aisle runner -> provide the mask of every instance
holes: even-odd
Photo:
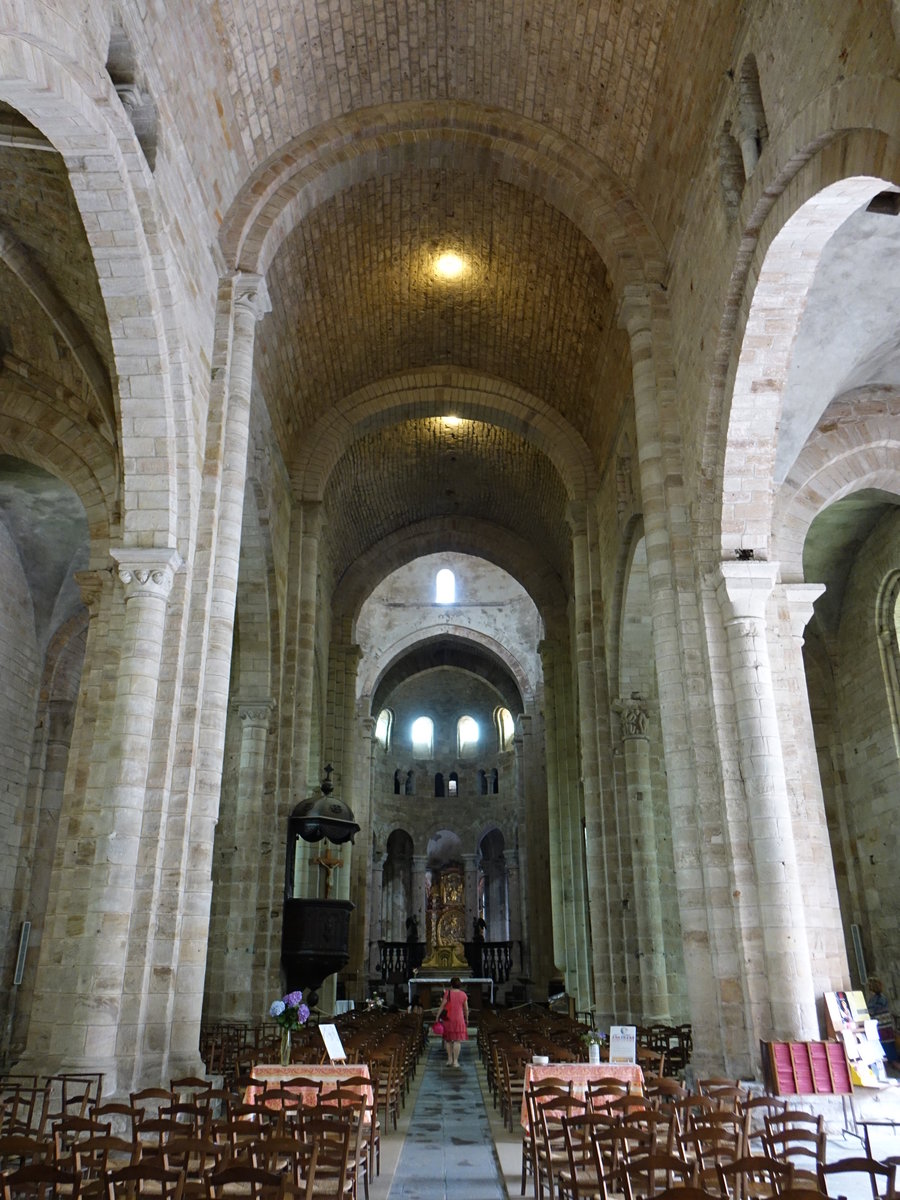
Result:
[[[507,1200],[507,1192],[499,1174],[490,1130],[475,1069],[477,1050],[474,1038],[462,1046],[460,1069],[446,1067],[446,1054],[439,1040],[431,1037],[425,1071],[389,1195],[389,1200]]]

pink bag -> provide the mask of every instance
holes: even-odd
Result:
[[[432,1024],[431,1029],[432,1033],[438,1036],[442,1036],[444,1032],[444,1027],[443,1023],[439,1019]]]

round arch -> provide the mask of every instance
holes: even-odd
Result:
[[[780,565],[783,582],[804,582],[803,551],[809,529],[818,514],[838,501],[857,491],[877,489],[900,495],[900,436],[897,423],[900,412],[900,395],[877,389],[874,396],[865,396],[873,389],[861,389],[841,398],[839,406],[829,405],[826,428],[818,430],[799,457],[775,504],[772,531],[772,551]],[[851,409],[854,415],[853,427],[839,421],[840,409]]]
[[[523,184],[569,218],[597,248],[619,290],[629,283],[663,282],[666,252],[637,203],[619,179],[593,155],[543,125],[515,115],[463,101],[431,102],[375,106],[326,123],[283,147],[255,172],[235,199],[220,231],[220,244],[229,265],[265,274],[285,236],[315,207],[360,180],[414,166],[446,161],[456,170],[491,171],[520,188]]]
[[[70,409],[28,384],[13,383],[0,394],[0,452],[32,463],[66,482],[78,495],[84,507],[88,525],[92,566],[104,568],[109,566],[109,541],[117,522],[117,478],[113,452],[108,442],[86,423],[78,424],[71,413],[78,410],[74,398]],[[29,413],[26,421],[20,413]]]
[[[596,486],[596,473],[588,448],[578,434],[547,403],[506,381],[487,377],[475,371],[435,367],[380,381],[346,397],[317,422],[304,442],[292,470],[296,495],[303,500],[321,500],[330,472],[353,441],[377,429],[407,420],[439,416],[451,410],[454,416],[496,425],[524,436],[550,459],[560,476],[570,501],[583,500]]]
[[[46,9],[27,5],[19,15],[28,29],[0,35],[0,98],[25,116],[66,159],[69,179],[95,264],[106,311],[116,372],[113,388],[118,404],[118,431],[123,462],[142,463],[146,458],[144,430],[154,425],[153,458],[167,460],[167,488],[159,489],[160,472],[126,471],[123,480],[122,534],[127,544],[135,541],[160,547],[176,545],[179,512],[178,461],[175,451],[175,420],[169,340],[178,336],[164,249],[156,245],[149,175],[133,131],[110,79],[102,95],[97,90],[103,79],[79,67],[71,46],[72,25],[55,23]],[[127,234],[111,242],[96,220],[97,198],[101,196],[127,221]],[[135,353],[134,314],[136,299],[143,326],[139,353]],[[93,58],[85,47],[83,62]]]
[[[423,627],[399,639],[386,649],[383,655],[373,656],[361,665],[361,673],[358,682],[358,694],[365,697],[374,697],[382,681],[391,669],[414,648],[421,648],[438,641],[455,641],[475,645],[495,659],[514,681],[525,706],[533,698],[534,688],[519,660],[501,643],[483,632],[451,624]]]
[[[332,599],[335,622],[348,617],[355,624],[361,605],[374,587],[396,569],[422,556],[440,551],[455,551],[483,558],[504,570],[521,584],[534,601],[546,626],[556,629],[565,619],[566,597],[562,582],[536,546],[487,521],[468,520],[461,529],[452,517],[439,517],[422,521],[402,528],[376,544],[356,561],[340,582],[339,589]]]
[[[716,481],[706,500],[717,546],[711,548],[716,558],[728,557],[741,546],[767,554],[772,503],[760,490],[770,488],[775,433],[783,376],[777,373],[787,359],[821,250],[837,226],[889,181],[900,176],[900,82],[885,78],[880,113],[895,113],[894,119],[872,129],[872,82],[854,79],[844,82],[818,96],[778,138],[768,144],[747,187],[737,223],[742,233],[726,294],[713,370],[703,449],[704,472]],[[761,452],[769,470],[759,469],[750,482],[743,477],[741,456],[747,448],[746,427],[749,406],[766,431]],[[775,278],[777,257],[790,252],[785,229],[793,218],[792,233],[803,245],[803,263],[792,263],[787,304]],[[759,324],[765,349],[753,363],[741,362],[742,350]],[[788,312],[788,322],[765,324],[779,296]],[[741,490],[749,483],[753,494],[747,499]]]

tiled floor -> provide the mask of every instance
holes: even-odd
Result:
[[[500,1175],[491,1132],[476,1071],[477,1052],[474,1040],[464,1045],[459,1069],[448,1068],[443,1047],[436,1038],[429,1042],[427,1054],[405,1137],[388,1194],[388,1200],[506,1200],[506,1189]]]

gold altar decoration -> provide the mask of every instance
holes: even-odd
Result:
[[[469,966],[464,955],[465,917],[464,882],[462,866],[450,864],[434,871],[426,905],[426,956],[421,965],[422,971],[435,971],[447,974],[469,972]]]

